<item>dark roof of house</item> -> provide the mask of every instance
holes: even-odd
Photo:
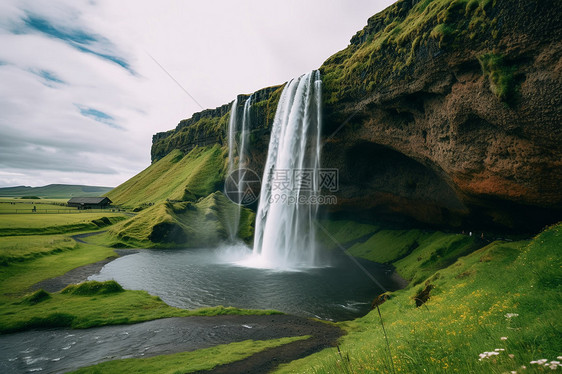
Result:
[[[68,201],[69,205],[70,203],[77,204],[92,204],[97,205],[95,204],[100,204],[103,202],[111,203],[112,202],[109,198],[105,197],[73,197]]]

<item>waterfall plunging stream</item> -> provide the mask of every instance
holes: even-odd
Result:
[[[284,89],[280,98],[272,128],[268,154],[263,176],[255,227],[255,235],[252,258],[245,263],[250,266],[281,269],[312,267],[317,265],[315,230],[314,226],[318,208],[316,201],[319,191],[318,170],[320,166],[321,96],[321,87],[320,72],[314,71],[290,81]]]

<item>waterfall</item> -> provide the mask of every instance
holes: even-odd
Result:
[[[244,105],[242,119],[239,127],[238,118],[238,98],[235,99],[232,105],[228,127],[228,169],[227,176],[235,175],[239,176],[243,175],[240,170],[247,167],[247,148],[249,139],[250,123],[250,114],[252,95],[246,101]],[[241,209],[241,205],[237,204],[227,228],[230,241],[236,241],[239,229]],[[242,196],[244,192],[243,189],[243,179],[238,179],[238,196]],[[238,171],[238,173],[233,172]]]
[[[253,253],[254,266],[285,269],[316,266],[316,259],[315,221],[319,207],[314,200],[319,194],[318,170],[320,166],[321,94],[321,80],[319,71],[313,71],[289,82],[284,89],[280,98],[272,127],[267,159],[264,171],[256,220]]]

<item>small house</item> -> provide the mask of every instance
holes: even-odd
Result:
[[[66,203],[70,207],[76,207],[79,209],[103,209],[109,207],[112,202],[109,198],[105,197],[73,197]]]

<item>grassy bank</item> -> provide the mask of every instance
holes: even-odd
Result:
[[[513,242],[495,241],[449,264],[448,253],[462,253],[462,248],[470,244],[464,236],[457,237],[444,234],[427,235],[416,231],[404,233],[404,246],[415,237],[419,245],[407,255],[395,262],[398,272],[407,278],[423,280],[391,294],[389,299],[380,306],[388,343],[377,310],[360,319],[340,324],[350,333],[342,339],[339,349],[329,349],[279,368],[278,373],[434,373],[447,371],[465,373],[541,372],[551,368],[530,363],[540,359],[555,360],[562,352],[562,324],[560,320],[562,292],[562,223],[549,228],[531,240]],[[366,257],[393,256],[389,253],[377,253],[377,247],[370,252],[363,247],[360,254]],[[400,235],[386,243],[398,256]],[[445,260],[441,269],[430,273],[431,268],[423,265],[437,266],[440,260]],[[425,290],[430,298],[418,307],[416,301],[426,299]],[[391,234],[382,232],[379,237],[381,241]],[[440,251],[438,247],[450,249]]]
[[[205,349],[168,355],[162,355],[150,358],[116,360],[103,363],[75,371],[76,374],[115,373],[121,373],[128,372],[153,374],[160,373],[189,373],[204,370],[210,370],[219,365],[225,364],[241,360],[266,349],[281,346],[295,341],[308,339],[309,335],[300,337],[293,337],[262,341],[255,341],[249,340],[241,342],[224,345],[220,345]]]
[[[0,237],[5,236],[39,235],[60,234],[79,231],[97,230],[102,227],[108,226],[127,218],[124,214],[120,213],[103,212],[103,213],[36,214],[0,214]]]
[[[233,315],[257,315],[278,314],[278,312],[267,310],[251,310],[220,306],[191,310],[187,310],[171,307],[166,304],[158,297],[149,295],[146,291],[136,291],[124,290],[114,281],[98,282],[91,281],[77,286],[70,286],[59,293],[50,293],[40,290],[4,304],[0,306],[0,333],[6,333],[41,328],[63,327],[72,328],[85,328],[109,325],[137,323],[156,319],[172,317]]]

